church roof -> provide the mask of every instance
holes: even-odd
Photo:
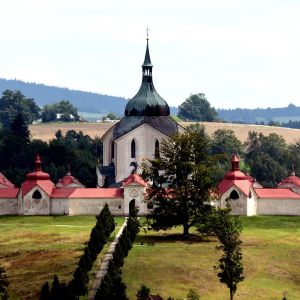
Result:
[[[218,185],[219,193],[222,194],[227,191],[230,187],[235,186],[239,188],[244,194],[248,196],[250,191],[250,187],[252,186],[255,181],[251,176],[247,175],[240,171],[239,162],[239,158],[234,154],[231,159],[231,170],[225,174],[224,178]]]
[[[283,179],[278,185],[278,187],[288,184],[295,185],[293,186],[300,187],[300,178],[297,176],[296,176],[294,172],[291,175]]]
[[[0,188],[14,188],[14,184],[12,184],[0,171]]]
[[[300,199],[300,195],[297,194],[291,190],[287,188],[256,188],[258,189],[254,189],[256,194],[257,194],[258,198],[268,198],[275,199],[277,198],[282,199],[287,198]]]
[[[125,191],[121,188],[60,188],[58,189],[54,189],[52,194],[51,197],[54,198],[87,198],[85,199],[92,198],[122,198]]]
[[[39,186],[45,192],[49,195],[51,195],[52,191],[55,186],[53,182],[50,179],[50,178],[49,174],[42,171],[41,166],[41,160],[39,155],[37,155],[35,159],[35,170],[32,172],[27,174],[25,182],[21,185],[22,194],[23,196],[27,194],[34,186]]]
[[[125,116],[115,125],[113,133],[113,139],[115,140],[127,133],[144,124],[147,124],[151,126],[166,135],[169,136],[178,132],[178,124],[169,116],[151,116],[153,117],[147,116]]]
[[[170,116],[170,110],[168,105],[166,101],[159,95],[155,89],[153,82],[152,75],[152,65],[149,52],[148,37],[147,42],[145,57],[144,62],[142,66],[143,73],[142,82],[139,90],[135,96],[127,103],[125,110],[125,116]]]
[[[17,198],[18,192],[19,192],[19,188],[1,188],[0,191],[0,198]]]
[[[78,187],[84,187],[76,178],[72,176],[70,170],[69,170],[65,176],[61,179],[59,179],[58,183],[55,185],[60,188],[65,187],[67,187],[71,185],[74,186],[74,185]]]
[[[123,186],[126,186],[132,183],[136,183],[143,186],[147,186],[147,185],[146,181],[143,180],[140,175],[139,175],[135,173],[132,174],[125,179],[123,183]]]

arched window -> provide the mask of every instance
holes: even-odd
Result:
[[[131,145],[131,158],[136,158],[136,145],[135,140],[132,140]]]
[[[154,156],[155,158],[159,158],[159,142],[157,139],[155,142],[155,151]]]
[[[239,199],[239,196],[236,190],[233,190],[230,194],[230,199],[235,200]]]
[[[42,198],[42,196],[39,190],[35,190],[32,196],[32,198],[38,200]]]
[[[114,150],[115,147],[114,146],[114,141],[112,141],[111,144],[111,161],[113,161],[114,157],[115,148]]]

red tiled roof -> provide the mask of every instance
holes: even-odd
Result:
[[[14,184],[12,184],[0,171],[0,185],[4,185],[6,187],[14,188]]]
[[[125,179],[123,183],[123,187],[124,186],[130,185],[129,184],[134,182],[138,184],[143,186],[147,186],[147,184],[141,177],[141,176],[135,173],[133,174],[132,174]]]
[[[0,189],[0,198],[16,198],[18,194],[19,190],[18,188],[2,188],[4,189]]]
[[[219,193],[222,194],[227,191],[227,190],[233,186],[235,186],[240,190],[247,196],[249,195],[250,189],[250,188],[253,184],[253,182],[248,180],[249,179],[246,179],[242,180],[222,180],[218,185]]]
[[[281,181],[278,185],[279,188],[281,185],[288,184],[292,184],[297,186],[300,187],[300,178],[294,175],[290,175],[292,176],[289,176]]]
[[[26,179],[26,180],[21,186],[22,194],[23,196],[27,194],[33,187],[38,186],[46,193],[49,195],[53,194],[52,193],[52,191],[55,186],[53,182],[49,179],[50,180],[32,180]]]
[[[120,188],[55,188],[51,196],[53,198],[122,198],[124,190]]]
[[[285,188],[256,188],[258,189],[254,189],[259,199],[260,198],[281,198],[279,199],[289,198],[300,199],[300,195],[299,195],[295,193],[289,189]]]
[[[57,187],[65,187],[71,184],[73,184],[83,186],[80,182],[69,173],[66,175],[61,179],[59,181],[57,184]]]

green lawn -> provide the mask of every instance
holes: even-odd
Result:
[[[82,253],[84,243],[88,241],[90,232],[96,221],[94,216],[0,216],[0,263],[5,267],[10,284],[9,291],[10,299],[36,299],[42,285],[45,281],[51,281],[54,274],[57,274],[61,280],[69,281],[70,280],[78,262],[79,257]],[[123,218],[116,218],[117,225],[116,232],[124,220]]]
[[[145,284],[151,288],[152,293],[158,293],[166,299],[169,295],[175,298],[185,298],[190,287],[196,289],[200,295],[202,299],[229,299],[228,289],[218,281],[217,273],[213,268],[217,263],[220,253],[214,249],[218,243],[215,238],[211,237],[200,240],[196,236],[189,241],[181,241],[178,235],[182,231],[181,227],[171,231],[140,233],[133,248],[130,252],[123,269],[124,279],[127,285],[129,299],[135,299],[136,291],[141,284]],[[245,276],[245,281],[239,284],[236,299],[282,299],[283,292],[287,291],[287,300],[300,299],[300,217],[278,217],[263,216],[259,217],[242,217],[244,229],[242,233],[242,245]]]

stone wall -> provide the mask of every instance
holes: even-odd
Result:
[[[0,215],[17,215],[19,212],[19,207],[18,202],[19,202],[17,198],[1,198],[0,201]]]
[[[23,200],[21,197],[21,209],[20,214],[29,215],[49,215],[50,213],[50,199],[49,195],[44,192],[39,186],[36,186],[26,194],[23,198]],[[41,198],[39,199],[35,199],[34,200],[33,195],[35,191],[39,191],[40,195],[41,193]]]
[[[260,215],[300,215],[300,199],[269,199],[271,198],[265,199],[259,198],[257,201],[257,214]]]
[[[109,198],[95,199],[90,198],[88,199],[69,199],[69,215],[98,215],[106,203],[109,205],[110,212],[114,215],[124,215],[123,198],[112,198],[114,199]]]

